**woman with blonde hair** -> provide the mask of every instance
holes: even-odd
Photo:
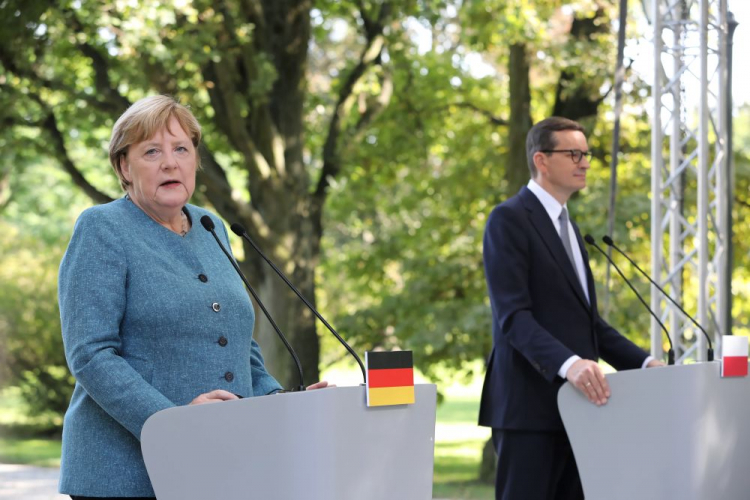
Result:
[[[255,315],[242,282],[209,233],[194,225],[205,215],[211,217],[226,248],[230,247],[226,229],[217,216],[188,202],[194,192],[201,127],[191,112],[169,96],[151,96],[136,102],[119,118],[113,128],[109,157],[126,195],[110,203],[89,208],[78,219],[59,272],[59,298],[66,358],[77,383],[64,422],[60,491],[74,498],[154,498],[141,453],[140,434],[145,421],[157,411],[180,405],[212,403],[270,394],[281,390],[280,384],[267,372],[259,346],[252,337]]]

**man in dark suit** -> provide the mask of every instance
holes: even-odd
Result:
[[[496,498],[505,500],[582,499],[583,493],[575,461],[557,407],[557,392],[566,379],[596,405],[604,405],[610,396],[610,388],[596,361],[601,357],[618,370],[662,365],[607,324],[598,314],[594,284],[583,242],[576,225],[569,220],[566,204],[571,195],[585,187],[590,155],[583,129],[577,122],[554,116],[538,123],[528,133],[526,144],[531,180],[519,193],[494,209],[489,218],[484,237],[484,262],[493,317],[493,350],[490,356],[482,394],[479,424],[490,427],[498,455]]]

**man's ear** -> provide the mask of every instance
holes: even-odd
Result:
[[[121,155],[119,160],[120,164],[121,171],[123,176],[128,183],[132,182],[131,179],[130,171],[128,162],[126,161],[126,157],[123,153],[123,155]]]
[[[534,154],[532,158],[535,166],[539,175],[545,176],[548,172],[547,159],[547,155],[544,153],[539,151]]]

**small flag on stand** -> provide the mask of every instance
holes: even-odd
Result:
[[[367,390],[367,407],[409,404],[415,403],[413,369],[413,356],[412,351],[394,351],[390,352],[379,351],[375,352],[366,352]]]
[[[748,375],[748,337],[729,335],[722,336],[722,350],[721,373],[721,377],[744,377]]]

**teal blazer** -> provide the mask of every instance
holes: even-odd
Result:
[[[114,497],[146,497],[154,495],[141,454],[139,438],[145,421],[154,413],[173,406],[189,404],[197,395],[221,388],[244,397],[267,395],[282,388],[266,370],[259,346],[252,338],[255,317],[252,305],[239,277],[212,237],[198,222],[203,215],[211,215],[223,244],[229,249],[228,235],[219,218],[191,204],[184,207],[193,224],[185,238],[156,223],[126,197],[82,212],[59,270],[59,298],[65,354],[76,384],[64,422],[59,492],[70,495]]]

